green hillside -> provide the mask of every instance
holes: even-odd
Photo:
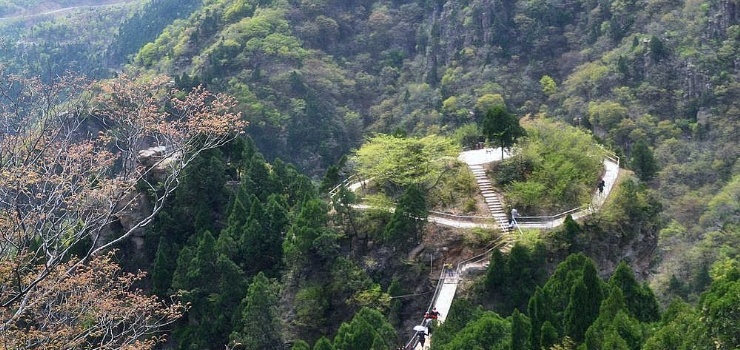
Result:
[[[737,193],[727,184],[738,171],[738,73],[740,8],[737,1],[668,2],[664,1],[437,1],[209,1],[193,16],[168,28],[156,41],[143,47],[134,61],[135,67],[176,75],[181,85],[201,84],[236,95],[251,125],[250,134],[268,157],[286,158],[314,177],[360,143],[365,131],[390,132],[398,128],[414,135],[449,133],[466,124],[481,121],[486,100],[501,95],[515,115],[541,115],[583,127],[623,157],[623,164],[634,169],[662,200],[668,230],[663,243],[659,281],[666,284],[671,275],[687,281],[720,256],[734,258],[736,249],[720,253],[715,249],[724,244],[709,236],[737,236],[737,222],[708,204],[722,193]],[[675,251],[696,250],[697,260],[687,265],[673,261]],[[710,221],[719,215],[730,221]]]
[[[125,232],[131,236],[116,247],[116,262],[127,271],[147,271],[127,285],[181,308],[155,328],[169,337],[138,346],[189,349],[391,350],[406,341],[426,309],[443,266],[482,254],[491,261],[464,279],[445,324],[433,324],[432,350],[475,349],[737,349],[740,345],[740,162],[740,0],[187,0],[148,0],[56,17],[0,21],[3,83],[0,89],[0,176],[0,229],[14,227],[0,253],[0,336],[21,345],[53,329],[14,309],[45,304],[24,301],[48,276],[44,262],[56,267],[81,253],[83,266],[96,246]],[[599,211],[552,228],[508,232],[477,216],[474,229],[431,224],[433,211],[479,216],[490,215],[474,176],[453,157],[460,149],[501,144],[512,147],[514,156],[485,170],[508,204],[526,215],[547,215],[591,204],[605,153],[617,155],[624,170]],[[139,191],[136,201],[115,191],[103,192],[98,177],[118,186],[117,173],[135,169],[134,151],[117,152],[126,136],[142,144],[187,135],[194,144],[211,138],[198,130],[232,130],[221,124],[197,125],[202,111],[232,111],[232,107],[249,123],[242,134],[217,139],[219,147],[161,157],[159,166],[187,155],[190,164],[175,178],[162,182],[151,169],[126,185]],[[71,146],[86,133],[99,154],[116,160],[85,176],[35,160],[35,143],[63,135]],[[59,112],[42,98],[54,88],[8,74],[41,75],[41,82],[57,82],[67,69],[112,83],[88,86],[79,101],[70,99],[77,86],[53,96],[74,113]],[[74,224],[76,208],[102,208],[106,196],[117,198],[120,211],[88,226]],[[0,15],[65,6],[73,3],[0,1]],[[23,217],[23,208],[42,202],[51,188],[64,204],[51,213]],[[107,336],[85,331],[99,320],[80,318],[75,340],[92,349]],[[40,168],[53,180],[68,171],[70,181],[87,180],[83,197],[75,186],[41,186]],[[48,115],[80,128],[80,134],[53,132]],[[365,180],[354,192],[339,184],[353,174]],[[139,128],[133,131],[106,129],[120,119]],[[29,119],[40,126],[19,132],[11,126]],[[147,214],[152,202],[157,211],[136,227],[136,214]],[[236,102],[203,92],[199,87],[233,96]],[[64,289],[48,305],[67,304]],[[62,160],[49,145],[49,164]],[[487,249],[511,241],[503,251]],[[53,258],[54,248],[69,254]],[[181,122],[190,111],[195,121]],[[69,314],[87,315],[73,307]]]

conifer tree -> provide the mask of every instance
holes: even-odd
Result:
[[[387,292],[391,299],[388,311],[388,317],[389,321],[393,326],[397,327],[401,325],[401,310],[403,306],[403,302],[397,297],[403,295],[403,288],[401,284],[397,278],[394,278],[388,288]]]
[[[635,278],[632,269],[623,261],[617,267],[609,282],[611,288],[618,288],[624,296],[624,300],[629,314],[642,322],[657,322],[660,316],[657,300],[648,285],[640,285]]]
[[[600,308],[600,312],[599,317],[595,320],[586,333],[585,340],[585,344],[588,349],[600,350],[621,349],[621,348],[639,350],[642,344],[642,335],[640,330],[639,321],[628,315],[627,305],[620,289],[618,288],[610,288],[609,297],[605,299]]]
[[[177,266],[176,254],[170,244],[161,237],[158,247],[154,263],[151,274],[152,275],[153,293],[162,297],[169,293],[174,272]]]
[[[315,343],[313,350],[333,350],[335,349],[331,342],[328,338],[327,338],[323,336]]]
[[[343,323],[340,327],[335,337],[333,345],[335,349],[371,350],[372,349],[388,349],[392,345],[396,338],[395,331],[382,314],[378,311],[365,307],[356,313],[350,323]]]
[[[646,142],[641,140],[637,142],[632,150],[630,164],[631,167],[642,181],[650,181],[654,176],[658,169],[657,164],[652,152]]]
[[[421,189],[416,185],[411,185],[406,189],[401,197],[391,219],[385,228],[384,237],[388,242],[397,243],[406,243],[410,239],[420,240],[422,229],[428,215],[426,199]]]
[[[528,318],[524,315],[519,312],[518,309],[514,309],[511,318],[511,350],[525,350],[529,349],[529,334],[531,331],[531,325]]]
[[[301,204],[298,215],[290,227],[287,236],[290,237],[283,242],[283,251],[286,258],[289,262],[294,263],[305,261],[311,257],[313,253],[313,245],[315,240],[323,233],[327,231],[326,224],[328,220],[327,211],[323,202],[316,198],[312,198]]]
[[[506,285],[506,260],[503,254],[500,250],[497,249],[492,252],[486,275],[485,284],[487,290],[491,293]]]
[[[282,337],[282,326],[278,311],[278,299],[277,286],[272,282],[262,273],[258,273],[249,286],[246,297],[244,298],[241,322],[241,331],[232,335],[232,340],[242,344],[248,350],[282,350],[284,347],[284,341]]]
[[[303,340],[297,340],[293,345],[291,348],[291,350],[311,350],[311,348],[307,342]]]
[[[598,276],[596,269],[593,263],[589,263],[584,266],[582,278],[578,280],[571,290],[570,297],[570,301],[565,311],[564,318],[565,334],[572,338],[576,342],[582,342],[588,328],[598,316],[600,305],[603,299],[603,294],[601,284],[602,282]]]
[[[545,300],[545,293],[542,288],[537,287],[529,302],[527,311],[530,318],[530,325],[531,323],[529,338],[529,342],[533,349],[539,349],[541,346],[541,332],[546,322],[552,327],[552,325],[549,320],[550,318],[550,306]]]
[[[239,267],[224,254],[218,251],[216,241],[209,231],[207,231],[191,240],[191,245],[196,245],[195,249],[188,245],[182,249],[178,258],[178,265],[175,271],[171,289],[182,292],[183,301],[189,303],[190,307],[186,315],[188,322],[176,328],[174,332],[174,337],[181,345],[180,349],[188,349],[195,348],[204,349],[217,344],[225,345],[236,317],[239,304],[246,286],[245,280]]]
[[[540,332],[539,344],[540,348],[545,349],[549,349],[559,341],[559,335],[557,330],[550,321],[545,321],[542,325]],[[568,337],[565,338],[569,339]]]

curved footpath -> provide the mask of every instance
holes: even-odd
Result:
[[[428,311],[435,307],[439,313],[438,322],[442,323],[447,317],[459,282],[468,270],[479,270],[487,267],[487,260],[485,256],[490,252],[488,251],[478,256],[484,259],[477,259],[461,263],[454,271],[443,271],[438,285],[438,289]],[[606,156],[603,160],[605,171],[602,177],[604,184],[603,192],[595,191],[590,205],[586,208],[575,210],[570,213],[575,220],[587,216],[600,209],[614,186],[619,174],[619,161]],[[488,150],[477,150],[464,152],[460,155],[459,159],[467,164],[472,170],[492,162],[503,159],[497,156],[502,154],[500,149],[492,151]],[[489,228],[496,225],[472,222],[468,220],[459,220],[446,215],[446,217],[431,214],[427,220],[438,224],[462,228],[479,227]],[[565,215],[552,217],[548,220],[544,220],[537,222],[524,222],[517,224],[521,228],[553,228],[563,224]],[[406,345],[406,349],[422,350],[431,348],[431,334],[427,337],[424,347],[418,342],[418,332],[415,331]],[[501,221],[496,219],[498,226],[502,226]],[[496,216],[492,208],[492,216]],[[480,186],[481,180],[477,179]],[[504,158],[509,157],[506,153]]]
[[[445,226],[459,228],[484,228],[489,229],[497,227],[506,232],[505,223],[508,223],[508,219],[502,221],[493,214],[489,217],[463,216],[445,213],[431,212],[426,221]],[[595,190],[590,206],[568,212],[575,219],[586,217],[600,208],[613,188],[619,173],[619,167],[618,162],[609,158],[604,158],[603,163],[606,171],[602,177],[605,182],[603,194]],[[461,153],[458,159],[464,162],[471,168],[502,160],[500,148],[496,149],[466,151]],[[549,229],[562,225],[567,214],[548,217],[542,217],[535,221],[527,221],[525,216],[518,224],[519,228],[530,229]],[[368,179],[348,184],[347,188],[351,191],[356,191],[372,180]],[[370,209],[370,205],[354,204],[354,208],[362,210]],[[508,158],[510,154],[506,153],[503,159]],[[480,191],[486,198],[485,190]],[[485,220],[490,218],[490,222],[480,222]],[[389,212],[394,210],[390,207]]]

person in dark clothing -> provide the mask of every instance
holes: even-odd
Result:
[[[420,343],[423,348],[425,343],[425,338],[426,334],[423,332],[419,332],[417,333],[418,335],[419,343]]]
[[[600,195],[604,193],[603,192],[605,185],[605,181],[602,179],[601,178],[597,185],[598,190]]]

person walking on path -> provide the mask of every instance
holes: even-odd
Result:
[[[605,186],[605,182],[603,178],[601,178],[598,183],[597,186],[597,187],[599,191],[599,195],[603,195],[603,191]]]
[[[417,333],[418,335],[419,342],[423,348],[425,344],[425,338],[426,334],[423,332],[419,332]]]
[[[511,213],[511,218],[509,224],[509,231],[513,230],[516,226],[518,223],[517,224],[517,219],[519,216],[518,210],[516,208],[512,208]]]

